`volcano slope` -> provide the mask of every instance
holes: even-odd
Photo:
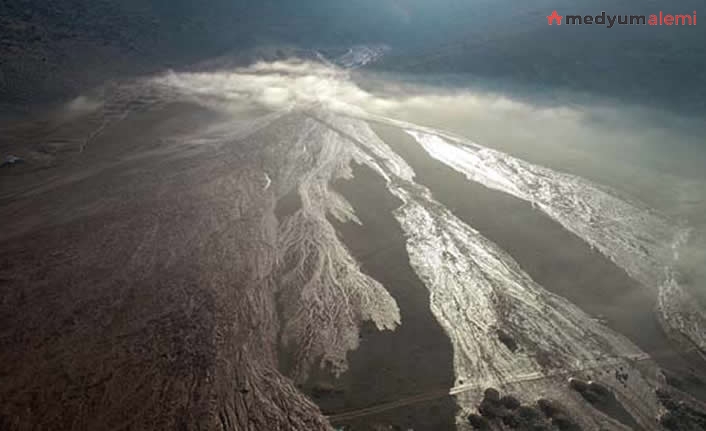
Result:
[[[640,244],[640,235],[603,221],[617,219],[603,205],[628,216],[637,207],[587,183],[486,150],[437,131],[371,115],[351,104],[361,93],[337,67],[292,62],[254,65],[246,70],[175,74],[105,86],[99,99],[87,96],[47,119],[5,127],[3,150],[19,154],[27,163],[2,170],[0,217],[5,228],[0,235],[0,380],[0,421],[4,429],[126,429],[327,430],[338,424],[360,430],[392,426],[419,429],[470,429],[476,427],[535,429],[660,429],[660,422],[699,420],[698,400],[664,384],[664,374],[636,340],[629,339],[538,283],[511,256],[434,196],[431,186],[417,181],[416,165],[393,149],[402,143],[388,144],[371,125],[372,119],[416,139],[429,156],[491,188],[538,203],[542,212],[613,260],[640,283],[651,266],[634,265],[629,253],[646,248],[655,259],[664,259],[662,246],[678,233],[654,216],[640,219],[660,236]],[[668,308],[685,307],[667,286],[660,291],[664,324],[694,341],[702,322],[697,310],[671,315]],[[335,91],[292,93],[296,83],[315,85],[322,75]],[[274,85],[284,75],[293,81],[284,89]],[[584,385],[567,383],[568,376],[591,381]],[[491,386],[513,395],[503,399]],[[589,218],[575,218],[573,211],[584,211]]]

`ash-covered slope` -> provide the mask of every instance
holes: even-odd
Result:
[[[345,353],[357,346],[359,326],[370,319],[382,330],[393,329],[400,322],[395,304],[379,283],[360,273],[324,216],[328,211],[347,218],[351,211],[326,186],[348,164],[348,151],[326,136],[331,133],[302,113],[257,116],[241,112],[238,119],[206,126],[221,116],[198,107],[161,100],[153,107],[115,117],[110,113],[143,98],[128,90],[137,100],[109,100],[104,107],[61,126],[62,154],[48,154],[42,145],[33,151],[50,158],[51,170],[38,173],[11,172],[3,183],[3,220],[13,221],[3,233],[3,326],[9,330],[3,340],[3,422],[12,430],[30,426],[90,429],[137,428],[328,429],[317,408],[278,371],[279,347],[292,356],[293,378],[303,380],[313,364],[345,370]],[[282,221],[275,217],[275,202],[292,191],[301,195],[302,207]],[[98,123],[89,144],[80,123]]]
[[[149,113],[135,114],[107,129],[82,154],[93,154],[77,160],[70,157],[47,178],[38,180],[47,190],[29,190],[29,196],[13,198],[3,205],[3,220],[16,220],[4,233],[2,252],[2,325],[11,332],[4,333],[2,355],[3,373],[2,414],[4,429],[113,429],[123,427],[146,429],[206,428],[211,429],[327,429],[315,406],[297,393],[292,383],[277,372],[276,343],[278,324],[274,299],[277,231],[272,190],[263,194],[264,174],[244,147],[220,146],[223,151],[209,152],[214,147],[182,140],[189,126],[202,127],[192,120],[198,109],[171,106]],[[178,133],[180,139],[159,145],[159,139]],[[124,134],[127,130],[142,130],[139,136]],[[123,147],[127,137],[133,145]]]
[[[534,405],[538,397],[562,401],[561,416],[547,408],[541,422],[546,429],[625,429],[626,420],[596,408],[566,378],[592,373],[606,398],[614,399],[630,423],[644,429],[660,429],[656,417],[672,409],[656,391],[663,379],[655,363],[633,343],[534,281],[510,256],[433,196],[434,192],[417,181],[413,168],[370,128],[366,106],[388,106],[352,83],[347,72],[329,65],[292,61],[256,64],[248,68],[192,73],[172,73],[103,88],[104,100],[80,99],[46,122],[8,129],[27,165],[2,171],[0,216],[6,225],[0,236],[0,333],[1,423],[6,429],[116,429],[329,430],[333,421],[369,429],[378,424],[398,425],[395,419],[377,414],[455,395],[457,429],[466,429],[488,386],[498,386],[515,394],[524,405]],[[387,287],[363,271],[334,228],[337,222],[360,223],[353,206],[331,187],[335,179],[350,178],[352,162],[367,166],[402,204],[392,214],[402,231],[410,265],[429,293],[428,307],[453,347],[450,365],[454,383],[423,393],[373,400],[323,414],[310,397],[312,376],[331,375],[333,383],[323,392],[356,391],[338,379],[349,370],[351,353],[359,347],[366,325],[372,331],[393,334],[407,322]],[[493,154],[491,161],[509,168],[489,171],[486,165],[453,164],[464,159],[443,160],[476,180],[515,193],[525,180],[548,193],[576,184],[563,176]],[[596,240],[596,247],[622,264],[634,247],[612,247]],[[582,187],[590,199],[572,204],[590,205],[616,198]],[[539,194],[533,197],[549,215],[561,221],[564,216]],[[442,133],[377,117],[391,124],[444,138]],[[609,226],[600,219],[614,213],[591,213],[593,226]],[[471,147],[443,141],[461,153]],[[664,389],[668,395],[688,399],[686,395]],[[617,368],[631,377],[612,377]],[[497,430],[510,425],[495,420]],[[530,410],[538,413],[548,401]],[[557,180],[546,186],[541,178]]]

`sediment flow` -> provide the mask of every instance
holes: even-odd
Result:
[[[464,140],[412,130],[407,130],[430,155],[461,173],[470,180],[512,195],[531,203],[608,257],[643,285],[658,292],[659,310],[666,330],[689,340],[703,350],[706,346],[706,316],[677,281],[675,270],[679,247],[686,241],[690,230],[670,222],[649,209],[617,197],[617,194],[579,177],[546,169]]]

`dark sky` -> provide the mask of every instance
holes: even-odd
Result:
[[[146,73],[168,67],[178,67],[226,53],[239,53],[259,45],[285,43],[308,47],[346,46],[359,43],[387,43],[393,47],[391,59],[379,66],[409,73],[457,73],[510,80],[538,86],[558,86],[667,104],[685,110],[703,109],[706,95],[704,70],[706,26],[656,28],[618,27],[610,29],[595,27],[547,27],[545,16],[555,9],[561,13],[652,13],[663,9],[667,13],[686,13],[698,9],[702,1],[625,0],[618,4],[605,0],[576,1],[540,0],[529,2],[514,0],[276,0],[252,1],[226,0],[14,0],[0,3],[0,94],[4,100],[22,102],[55,98],[100,83],[104,78]]]

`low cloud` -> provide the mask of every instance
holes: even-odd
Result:
[[[353,115],[360,115],[367,109],[386,111],[392,108],[393,102],[378,98],[361,89],[350,80],[348,71],[328,65],[293,60],[268,63],[260,62],[247,67],[228,71],[189,73],[169,73],[154,79],[155,83],[189,97],[197,102],[220,108],[236,109],[243,104],[256,104],[269,109],[287,109],[319,107]]]
[[[296,60],[267,62],[259,62],[247,67],[226,71],[183,73],[170,72],[153,79],[155,84],[189,97],[198,102],[224,108],[230,104],[249,103],[272,109],[284,109],[322,107],[344,113],[361,114],[366,112],[383,115],[392,113],[427,109],[431,107],[458,115],[476,115],[482,112],[501,112],[505,114],[526,117],[577,119],[582,115],[579,111],[564,107],[538,108],[527,103],[502,96],[478,92],[442,90],[430,86],[400,85],[394,82],[380,84],[383,88],[383,92],[375,93],[364,89],[351,78],[350,71],[326,64]]]

